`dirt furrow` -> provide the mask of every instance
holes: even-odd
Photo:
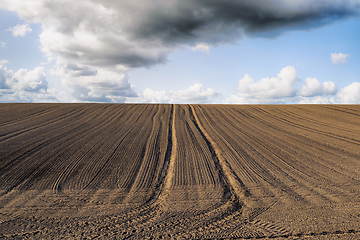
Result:
[[[331,150],[332,153],[328,152],[328,146],[324,145],[319,149],[323,148],[327,155],[323,157],[319,155],[323,152],[317,150],[319,144],[316,140],[316,145],[309,145],[309,148],[298,148],[296,144],[308,145],[302,142],[288,141],[287,134],[282,134],[285,129],[279,128],[277,133],[275,132],[268,133],[267,123],[272,123],[278,120],[271,120],[265,115],[262,116],[253,111],[253,106],[241,107],[243,106],[201,106],[201,109],[207,109],[213,119],[205,125],[205,129],[210,130],[210,136],[216,136],[216,142],[229,144],[231,142],[235,149],[243,149],[251,155],[243,155],[240,159],[236,160],[229,155],[225,154],[231,161],[231,166],[237,166],[234,170],[244,176],[243,170],[238,171],[245,168],[239,164],[244,163],[249,166],[246,170],[267,182],[272,182],[270,177],[274,176],[273,192],[276,200],[267,210],[256,213],[255,218],[259,218],[270,219],[271,214],[275,211],[282,211],[280,206],[303,206],[310,202],[309,206],[330,205],[338,205],[341,201],[349,202],[353,198],[358,196],[354,190],[359,184],[345,167],[339,168],[350,160],[355,161],[352,155],[348,155],[349,160],[344,159],[340,163],[336,156],[341,156],[340,150]],[[260,197],[268,190],[273,189],[263,185],[259,188],[258,184],[247,182],[249,178],[243,178],[247,187],[252,194],[249,196],[253,197],[253,193]],[[300,196],[307,201],[286,202],[284,198],[284,191],[290,196]],[[311,169],[311,163],[321,163],[322,168]],[[232,109],[239,111],[238,115],[233,115],[227,110]],[[338,161],[338,168],[332,167],[329,163]],[[252,118],[244,113],[248,111],[254,114]],[[298,131],[305,131],[301,128],[295,128],[295,133]],[[222,146],[222,152],[231,153]],[[353,173],[358,170],[358,166],[354,165]],[[306,209],[310,219],[314,217]],[[304,163],[309,164],[309,168],[304,168]],[[322,177],[319,178],[318,172],[322,171]],[[335,146],[339,140],[335,138],[334,142]],[[293,137],[290,131],[288,136]],[[200,121],[206,123],[205,119]],[[222,135],[226,136],[223,138],[219,137]],[[227,118],[231,116],[231,121]],[[263,121],[260,125],[259,120]],[[224,115],[220,114],[224,111]],[[307,155],[306,159],[303,155]]]
[[[89,133],[86,131],[82,131],[80,135],[76,133],[77,130],[81,131],[82,130],[85,123],[81,123],[80,119],[77,122],[79,123],[75,128],[70,130],[64,131],[60,128],[60,134],[56,136],[49,140],[46,135],[42,137],[47,140],[44,140],[37,146],[30,149],[25,152],[20,152],[20,157],[15,157],[11,164],[13,165],[2,168],[3,171],[10,167],[11,168],[16,169],[16,172],[21,173],[26,173],[25,177],[20,177],[24,180],[29,180],[28,177],[29,177],[46,166],[50,166],[48,163],[48,158],[46,158],[46,154],[43,158],[44,152],[38,151],[38,149],[45,149],[47,148],[53,150],[54,146],[58,147],[59,143],[57,141],[63,138],[71,139],[74,136],[81,137],[85,134]],[[47,163],[46,165],[41,164],[41,162],[34,166],[34,164],[24,165],[24,162],[28,162],[31,163],[32,158],[43,159],[43,163]],[[12,178],[15,176],[11,173],[10,176]],[[26,171],[22,171],[23,168],[26,168]],[[3,178],[6,178],[6,175],[2,175]],[[22,164],[17,164],[18,162],[22,162]],[[22,181],[15,185],[19,185]],[[40,169],[36,166],[41,166]],[[5,181],[9,182],[8,180]]]
[[[152,204],[159,198],[160,194],[164,192],[164,189],[168,188],[171,183],[171,174],[173,174],[173,168],[174,162],[170,160],[173,159],[174,154],[174,150],[173,149],[176,145],[176,137],[174,129],[174,105],[171,105],[170,115],[169,118],[167,140],[167,145],[165,154],[162,166],[159,172],[157,181],[156,182],[155,187],[152,193],[146,203],[146,205],[150,205]]]
[[[66,119],[71,117],[74,118],[81,116],[87,110],[85,109],[79,108],[77,109],[73,109],[75,110],[69,112],[65,112],[63,115],[57,116],[55,118],[47,120],[41,119],[41,122],[37,125],[32,124],[32,126],[26,128],[22,127],[24,128],[18,130],[14,129],[10,126],[6,126],[6,132],[4,133],[0,133],[0,142],[8,140],[14,137],[21,137],[22,134],[28,133],[35,130],[46,127],[55,123],[60,122]],[[17,126],[21,126],[24,124],[17,124],[19,125],[14,125]]]
[[[8,149],[7,146],[12,146],[9,148],[13,151],[7,151],[0,157],[1,167],[5,169],[5,164],[14,164],[13,159],[18,159],[19,157],[23,157],[27,154],[31,154],[35,152],[42,152],[38,150],[49,144],[54,144],[59,138],[66,136],[70,133],[77,129],[82,129],[79,127],[86,125],[86,122],[84,122],[84,117],[88,117],[88,122],[94,116],[98,114],[93,111],[89,111],[93,113],[93,116],[89,115],[80,115],[84,113],[84,109],[79,108],[78,111],[81,114],[77,115],[71,114],[71,118],[69,118],[65,121],[60,121],[56,120],[57,124],[53,125],[47,127],[40,131],[34,132],[25,136],[17,138],[11,141],[1,142],[1,150],[4,150]],[[49,132],[51,133],[50,140],[47,135]],[[74,126],[73,130],[70,126]],[[72,129],[69,131],[68,129]]]
[[[55,107],[54,104],[49,104],[41,105],[43,104],[34,105],[29,107],[28,104],[1,104],[0,106],[0,110],[3,114],[2,113],[2,118],[0,120],[0,127],[11,125],[19,124],[23,125],[26,122],[28,122],[35,118],[39,116],[45,116],[56,111],[61,108],[60,104]]]
[[[300,121],[295,122],[290,120],[290,119],[277,115],[276,118],[282,122],[283,122],[292,126],[298,129],[302,129],[306,130],[310,132],[316,133],[322,136],[324,136],[332,138],[339,140],[341,140],[347,143],[354,144],[358,146],[360,146],[360,140],[352,138],[346,135],[345,136],[343,135],[334,134],[333,132],[327,132],[321,129],[318,129],[310,127],[300,123]],[[266,110],[262,110],[260,111],[264,111]]]
[[[227,165],[224,161],[220,162],[221,161],[218,156],[214,147],[213,146],[213,140],[208,137],[205,135],[206,133],[203,128],[197,116],[193,106],[189,105],[190,113],[192,115],[190,115],[193,119],[194,124],[203,138],[206,143],[209,150],[212,156],[212,159],[216,167],[216,168],[220,182],[221,182],[225,192],[225,194],[229,194],[233,195],[235,201],[239,201],[239,198],[232,185],[231,186],[231,181],[229,180],[229,176],[227,176],[225,170],[230,171],[229,167]]]
[[[250,135],[240,130],[249,140],[254,141],[253,145],[248,141],[243,143],[243,145],[249,144],[257,149],[257,152],[263,148],[266,152],[260,153],[265,155],[268,160],[263,162],[265,163],[271,163],[267,161],[271,159],[271,162],[275,161],[275,163],[271,165],[260,167],[260,169],[272,169],[279,173],[274,173],[272,174],[278,178],[282,175],[284,175],[284,178],[281,178],[283,182],[287,177],[290,181],[290,186],[294,184],[301,186],[304,190],[313,192],[314,191],[310,186],[309,179],[315,186],[321,183],[318,181],[313,182],[312,178],[317,175],[313,174],[312,173],[312,177],[306,174],[310,169],[304,172],[300,172],[298,170],[287,163],[288,160],[282,160],[285,159],[292,158],[292,156],[286,157],[286,155],[282,156],[284,152],[282,151],[278,153],[282,154],[280,155],[274,151],[275,146],[271,146],[270,142],[267,142],[266,138],[263,136],[260,141],[259,141],[251,136],[255,134],[252,130],[252,134]],[[252,171],[256,169],[256,167],[251,167]],[[305,192],[303,192],[302,195],[306,196]],[[283,169],[278,169],[277,165]],[[298,171],[302,175],[297,175]],[[251,126],[251,124],[247,124],[246,126]],[[281,164],[286,164],[282,167]],[[327,180],[325,177],[324,179],[326,182]],[[297,181],[300,179],[301,183]],[[282,187],[281,187],[281,189],[287,189]],[[322,197],[321,195],[317,194],[318,196]],[[291,169],[285,169],[289,167]],[[257,145],[260,147],[256,147]],[[289,141],[288,144],[289,147]]]
[[[0,142],[0,238],[9,239],[57,239],[61,238],[140,239],[326,239],[332,238],[354,239],[360,236],[360,184],[359,146],[360,138],[359,106],[343,105],[169,105],[147,104],[0,104],[0,109],[4,115],[0,116],[0,135],[6,139]]]

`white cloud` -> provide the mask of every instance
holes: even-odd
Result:
[[[292,97],[296,95],[295,84],[301,79],[297,76],[295,68],[291,66],[287,66],[281,70],[277,77],[269,78],[263,78],[257,82],[247,74],[239,81],[239,85],[237,87],[237,96],[242,98],[251,99],[272,99]]]
[[[300,101],[297,103],[303,103],[308,104],[306,103],[323,104],[330,104],[334,103],[341,104],[360,104],[360,82],[353,82],[353,83],[341,89],[340,90],[335,96],[328,96],[322,95],[324,96],[306,97],[302,97]]]
[[[199,51],[204,53],[208,53],[209,55],[210,51],[210,47],[207,45],[203,43],[200,43],[198,44],[194,47],[191,49],[194,51]]]
[[[1,41],[0,42],[0,47],[5,47],[6,45],[6,43]]]
[[[21,69],[14,73],[12,70],[8,70],[1,65],[0,66],[0,89],[9,89],[13,90],[29,92],[38,93],[45,93],[47,89],[47,84],[46,77],[44,73],[44,67],[38,67],[31,71],[25,69]]]
[[[53,89],[48,89],[46,78],[43,67],[38,67],[33,70],[21,69],[14,73],[14,71],[0,65],[0,102],[54,102],[65,101],[67,100],[64,93],[60,93]]]
[[[43,51],[52,56],[59,56],[84,65],[96,67],[127,68],[149,67],[153,65],[166,63],[168,54],[175,51],[184,46],[193,46],[197,43],[202,43],[197,48],[207,52],[208,46],[237,42],[247,35],[253,36],[259,34],[279,35],[286,31],[297,29],[307,29],[321,26],[343,18],[355,16],[360,12],[360,0],[330,1],[325,0],[311,1],[285,1],[281,0],[255,1],[244,1],[232,0],[224,1],[160,0],[150,1],[146,0],[128,1],[102,0],[86,0],[80,1],[58,0],[49,1],[43,0],[24,1],[20,0],[1,0],[0,7],[16,12],[24,21],[41,23],[43,30],[40,36]]]
[[[63,85],[71,94],[76,100],[81,101],[106,102],[124,102],[127,97],[136,97],[137,95],[131,86],[128,81],[128,75],[125,73],[109,70],[102,68],[96,70],[95,68],[67,61],[59,57],[56,64],[56,69],[51,72],[53,75],[57,75],[61,77],[61,81]]]
[[[17,89],[20,90],[31,92],[46,92],[47,88],[47,84],[46,77],[44,73],[44,68],[42,67],[38,67],[31,71],[26,70],[28,69],[21,69],[16,72],[13,76],[14,80],[14,84],[17,84]]]
[[[63,85],[68,89],[74,98],[81,101],[106,102],[124,102],[127,97],[133,97],[137,96],[131,86],[128,82],[128,75],[123,73],[118,73],[111,71],[103,70],[99,70],[93,75],[86,75],[74,77],[63,77],[62,80]]]
[[[336,94],[337,90],[336,86],[333,82],[329,81],[325,82],[322,84],[315,78],[307,78],[304,84],[301,88],[298,94],[305,97],[310,97],[322,95],[331,95]]]
[[[213,98],[215,98],[220,95],[214,90],[210,88],[204,89],[202,84],[197,83],[184,90],[174,91],[170,91],[167,93],[164,91],[155,91],[149,88],[145,89],[139,96],[127,98],[127,102],[136,102],[159,103],[209,103],[213,102]]]
[[[338,94],[338,101],[339,103],[358,104],[360,103],[360,82],[354,82],[348,86],[341,89]]]
[[[0,60],[0,65],[4,64],[8,64],[9,63],[8,60]]]
[[[360,82],[353,82],[353,83],[341,89],[340,90],[336,95],[330,96],[325,94],[323,95],[316,96],[310,97],[306,97],[302,96],[298,102],[298,103],[302,103],[309,104],[307,103],[316,104],[331,104],[335,103],[340,104],[360,104]]]
[[[21,25],[19,24],[12,28],[7,29],[12,32],[13,36],[17,37],[18,36],[24,37],[26,34],[31,32],[32,30],[28,24]]]
[[[332,53],[331,55],[331,59],[334,65],[335,64],[340,63],[344,63],[348,62],[345,60],[350,56],[349,54],[337,53]]]
[[[13,71],[11,70],[7,70],[7,68],[2,65],[0,65],[0,89],[9,89],[11,88],[12,80]]]
[[[126,102],[129,103],[169,103],[170,99],[168,95],[167,96],[166,91],[156,91],[149,88],[147,88],[141,93],[137,95],[139,96],[129,97],[127,98]]]
[[[285,99],[277,98],[265,98],[261,99],[251,98],[242,97],[238,95],[230,95],[230,97],[229,97],[223,101],[223,103],[232,104],[278,104],[287,103],[283,100]]]
[[[145,102],[156,103],[165,103],[169,102],[169,97],[167,96],[165,91],[156,91],[152,90],[149,88],[148,88],[144,90],[143,94],[142,94],[145,101]]]
[[[318,0],[315,5],[311,0],[293,1],[282,0],[254,1],[246,1],[230,0],[226,1],[204,0],[195,1],[189,0],[139,0],[135,1],[91,0],[76,1],[64,0],[34,0],[30,1],[18,0],[1,0],[0,8],[15,12],[28,23],[41,23],[42,31],[39,37],[42,51],[50,58],[57,58],[64,62],[62,69],[55,72],[63,78],[63,82],[79,100],[92,101],[119,101],[135,94],[127,81],[127,72],[132,69],[167,63],[169,54],[184,47],[191,47],[207,53],[210,47],[239,41],[245,36],[255,36],[263,34],[270,36],[279,35],[286,31],[300,29],[309,29],[325,25],[338,20],[358,15],[360,11],[360,0]],[[237,97],[261,99],[288,97],[294,95],[293,82],[280,78],[264,79],[249,85],[249,92],[238,93]],[[32,30],[27,23],[12,28],[14,36],[23,36]],[[178,94],[180,101],[193,100],[182,90]],[[214,91],[202,89],[200,99],[211,96]],[[114,90],[106,86],[114,86]]]
[[[210,88],[204,89],[202,84],[198,83],[195,83],[195,84],[189,87],[188,89],[184,90],[175,91],[171,91],[171,102],[178,103],[208,103],[212,100],[211,99],[216,97],[219,95],[214,89]]]
[[[269,103],[267,104],[276,103],[296,103],[294,102],[303,103],[334,103],[338,101],[335,96],[337,92],[337,87],[333,82],[329,81],[321,83],[315,78],[307,78],[299,90],[296,86],[301,80],[297,75],[295,68],[291,66],[289,66],[282,69],[276,78],[264,78],[256,82],[247,73],[244,78],[239,81],[239,84],[236,89],[238,94],[232,95],[223,102],[226,103]]]
[[[305,104],[332,104],[337,102],[338,101],[334,98],[336,97],[320,96],[315,96],[313,97],[301,97],[301,99],[296,103]]]

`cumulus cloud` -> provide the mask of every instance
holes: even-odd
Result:
[[[6,64],[10,63],[6,60],[0,60],[0,65]]]
[[[321,96],[316,96],[312,97],[303,97],[296,103],[305,104],[330,104],[337,103],[337,99],[336,101],[335,97]]]
[[[18,36],[24,37],[26,34],[31,32],[32,30],[28,24],[21,25],[19,24],[14,27],[7,29],[12,32],[13,36],[17,37]]]
[[[218,97],[220,95],[216,91],[211,88],[205,89],[202,84],[196,82],[195,84],[186,89],[177,91],[169,91],[167,94],[166,91],[155,91],[149,88],[145,89],[139,96],[130,98],[127,99],[127,102],[136,102],[159,103],[209,103],[213,102],[214,98]]]
[[[150,88],[146,88],[148,89],[145,89],[142,95],[143,98],[145,102],[154,103],[166,103],[170,100],[168,96],[167,96],[165,91],[156,91],[150,89]]]
[[[64,87],[70,92],[73,97],[79,101],[100,102],[124,102],[127,97],[136,97],[137,95],[131,86],[128,81],[128,75],[129,74],[102,68],[96,68],[84,65],[58,58],[56,65],[56,69],[52,71],[53,75],[61,76],[61,81]]]
[[[295,68],[291,66],[287,66],[281,70],[277,77],[269,78],[264,78],[256,82],[247,73],[244,78],[240,80],[237,88],[238,96],[243,98],[254,99],[271,99],[292,97],[296,95],[295,84],[301,79],[297,76]]]
[[[242,1],[234,0],[219,1],[215,0],[157,0],[149,2],[145,0],[133,1],[95,0],[74,1],[60,0],[49,1],[41,0],[28,1],[14,0],[5,0],[0,3],[0,7],[16,12],[20,17],[29,22],[42,22],[43,31],[40,37],[43,51],[49,54],[55,54],[67,59],[75,60],[84,65],[114,67],[121,65],[131,68],[144,67],[166,62],[168,54],[185,45],[193,46],[199,42],[208,45],[214,45],[238,41],[245,35],[258,35],[264,33],[279,35],[284,31],[296,29],[308,29],[328,24],[339,19],[357,15],[360,10],[360,0],[300,0],[296,1],[280,0],[257,1],[247,0]],[[58,9],[67,9],[62,12]]]
[[[66,100],[63,93],[59,93],[54,89],[48,89],[48,85],[44,71],[44,67],[38,67],[33,70],[21,69],[15,72],[12,70],[8,70],[5,66],[0,65],[0,102],[56,102],[60,101],[59,97],[60,95],[61,100]]]
[[[301,88],[298,94],[305,97],[310,97],[322,95],[331,95],[336,94],[337,90],[336,86],[333,82],[329,81],[325,82],[322,84],[315,78],[307,78],[304,84]]]
[[[288,66],[281,70],[277,77],[267,78],[263,78],[256,82],[247,73],[239,82],[238,86],[236,87],[237,93],[236,95],[232,95],[223,102],[228,103],[285,103],[289,102],[310,103],[334,103],[338,101],[335,97],[337,91],[337,87],[333,82],[329,81],[321,83],[315,78],[307,78],[299,90],[297,86],[300,84],[301,80],[293,66]]]
[[[350,56],[349,54],[337,53],[332,53],[331,55],[331,59],[334,65],[335,64],[340,63],[344,63],[348,62],[345,60]]]
[[[136,97],[137,95],[131,86],[128,82],[128,75],[126,74],[113,72],[113,71],[102,70],[98,70],[95,75],[85,75],[74,77],[63,77],[62,80],[63,85],[69,90],[73,97],[81,101],[102,102],[124,102],[127,97]]]
[[[355,82],[345,87],[340,90],[338,94],[338,101],[339,103],[358,104],[360,103],[360,82]]]
[[[85,0],[81,1],[59,0],[34,0],[30,1],[18,0],[1,0],[0,7],[15,12],[18,16],[29,23],[41,23],[42,31],[40,35],[41,49],[49,57],[56,57],[65,62],[64,71],[57,71],[64,80],[62,81],[79,100],[111,101],[123,99],[134,94],[129,87],[126,72],[134,68],[149,67],[167,62],[169,54],[183,47],[193,47],[198,50],[207,52],[210,46],[237,42],[245,36],[265,36],[271,37],[281,35],[284,31],[310,29],[325,25],[341,19],[345,19],[360,14],[360,0],[299,0],[295,1],[281,0],[256,1],[250,0],[227,0],[223,1],[213,0],[158,0],[150,1],[146,0],[128,1],[104,0]],[[13,28],[13,35],[22,36],[31,30],[28,25],[19,25]],[[271,90],[268,97],[276,92],[282,96],[293,95],[292,89],[281,89],[268,86]],[[273,81],[262,81],[260,85],[272,84]],[[259,85],[254,91],[263,91]],[[107,85],[115,87],[113,92]],[[252,90],[246,94],[256,94]],[[180,93],[179,98],[186,99]]]
[[[13,71],[11,70],[7,70],[7,68],[2,65],[0,65],[0,89],[9,89],[11,88],[12,80]]]
[[[194,47],[191,49],[194,51],[199,51],[205,53],[210,53],[210,47],[205,44],[200,44],[202,43],[198,44]]]
[[[360,82],[354,82],[349,85],[341,89],[340,90],[337,94],[333,96],[328,96],[324,95],[322,96],[308,97],[304,97],[297,103],[312,104],[330,104],[334,103],[341,104],[360,104]]]
[[[211,101],[209,100],[216,97],[219,95],[214,89],[210,88],[204,89],[202,84],[198,83],[195,83],[195,84],[184,90],[174,91],[171,92],[171,102],[178,103],[207,103]]]
[[[228,98],[223,101],[223,103],[232,104],[279,104],[286,103],[284,99],[279,98],[273,99],[269,98],[271,99],[249,98],[244,97],[237,95],[230,95]]]
[[[149,88],[146,88],[143,92],[139,94],[135,97],[128,97],[126,100],[127,103],[168,103],[170,102],[170,98],[166,92],[165,90],[159,91],[153,90]]]
[[[38,67],[31,71],[25,69],[21,69],[14,73],[12,70],[8,70],[7,68],[0,65],[0,89],[10,89],[37,93],[40,92],[46,92],[47,88],[47,83],[43,67]]]
[[[17,88],[20,90],[31,92],[46,92],[48,86],[44,72],[44,68],[42,67],[38,67],[31,71],[26,70],[28,69],[21,69],[19,70],[13,75],[14,83],[18,85]]]

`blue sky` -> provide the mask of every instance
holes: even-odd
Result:
[[[275,7],[263,6],[247,6],[255,13],[265,11],[270,20],[259,26],[256,20],[243,18],[241,11],[231,19],[229,11],[223,6],[205,4],[200,6],[191,3],[182,5],[174,0],[165,12],[152,10],[155,6],[133,7],[129,9],[141,11],[144,19],[134,19],[119,10],[122,5],[118,6],[111,1],[84,1],[84,6],[74,5],[68,1],[57,1],[57,6],[46,5],[44,0],[40,0],[30,3],[15,1],[0,3],[0,102],[152,102],[175,103],[233,103],[237,104],[256,103],[360,103],[360,17],[360,1],[322,1],[300,0],[295,3],[283,3],[287,0],[272,0]],[[203,24],[194,29],[184,30],[184,22],[189,21],[186,26],[194,23],[183,18],[196,9],[225,9],[209,17],[205,14]],[[66,13],[48,14],[60,7],[67,9]],[[310,11],[313,17],[304,20]],[[312,4],[321,2],[315,10]],[[277,20],[274,24],[270,23],[275,16]],[[84,12],[87,7],[93,14]],[[170,26],[163,24],[166,19]],[[179,30],[174,35],[173,29]],[[167,16],[167,11],[173,12]]]

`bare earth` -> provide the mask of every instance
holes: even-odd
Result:
[[[0,239],[57,239],[62,238],[145,239],[360,239],[360,105],[212,105],[106,104],[0,104]]]

